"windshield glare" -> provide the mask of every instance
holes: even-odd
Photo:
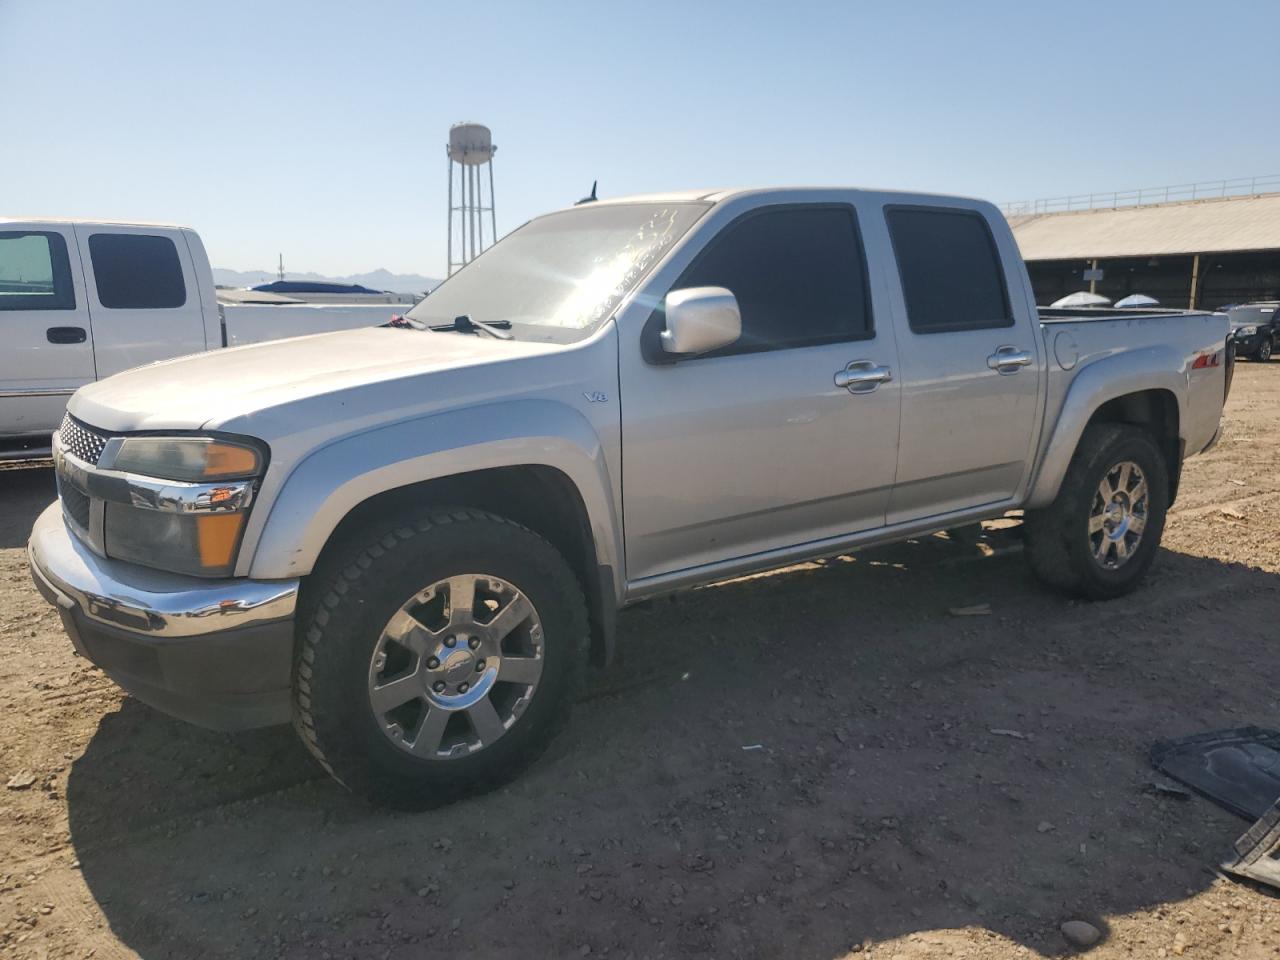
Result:
[[[407,314],[410,319],[432,326],[449,324],[463,313],[480,322],[509,322],[518,338],[521,325],[540,329],[523,331],[530,338],[575,340],[608,317],[649,268],[678,240],[710,205],[699,203],[634,203],[574,208],[535,219],[512,233],[433,291]]]

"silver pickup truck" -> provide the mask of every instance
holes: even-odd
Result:
[[[431,806],[505,780],[536,756],[563,723],[586,665],[609,660],[618,608],[658,593],[1025,511],[1026,557],[1044,582],[1090,599],[1132,591],[1153,561],[1184,460],[1215,442],[1232,366],[1225,315],[1145,310],[1038,311],[1012,234],[995,206],[977,200],[843,189],[768,189],[645,196],[578,206],[527,222],[388,327],[332,333],[156,363],[78,389],[53,443],[61,499],[38,519],[29,546],[32,574],[80,651],[143,701],[199,724],[226,729],[292,722],[321,765],[348,787],[384,803]]]

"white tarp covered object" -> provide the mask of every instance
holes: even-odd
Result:
[[[1159,307],[1160,304],[1158,300],[1147,295],[1139,294],[1132,294],[1115,302],[1115,307],[1126,308],[1136,308]]]
[[[1050,307],[1057,308],[1102,307],[1111,306],[1111,300],[1103,296],[1085,291],[1081,291],[1067,295],[1052,303]]]

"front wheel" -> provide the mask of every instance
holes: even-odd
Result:
[[[1139,428],[1120,424],[1098,424],[1086,428],[1054,503],[1044,509],[1027,512],[1025,523],[1027,555],[1034,572],[1042,581],[1071,593],[1093,599],[1108,599],[1128,593],[1137,586],[1154,560],[1163,531],[1168,504],[1169,479],[1167,465],[1151,434]]]
[[[540,536],[510,521],[471,509],[427,510],[337,559],[312,601],[295,668],[295,726],[308,748],[336,780],[374,802],[410,809],[430,808],[497,785],[516,775],[541,752],[565,722],[587,655],[588,631],[584,597],[578,581],[560,554]]]
[[[1271,359],[1273,348],[1270,338],[1262,339],[1255,357],[1260,362],[1267,362]]]

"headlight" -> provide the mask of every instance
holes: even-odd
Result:
[[[1257,326],[1253,325],[1240,327],[1235,331],[1236,337],[1247,337],[1255,335],[1257,332]]]
[[[261,469],[261,458],[257,450],[251,446],[217,439],[189,437],[181,438],[138,437],[124,439],[113,465],[115,470],[174,480],[197,481],[254,477]]]
[[[107,469],[128,475],[116,494],[107,496],[103,521],[104,548],[107,556],[173,572],[213,577],[231,575],[257,481],[265,463],[263,453],[253,444],[212,438],[186,437],[125,437]]]

